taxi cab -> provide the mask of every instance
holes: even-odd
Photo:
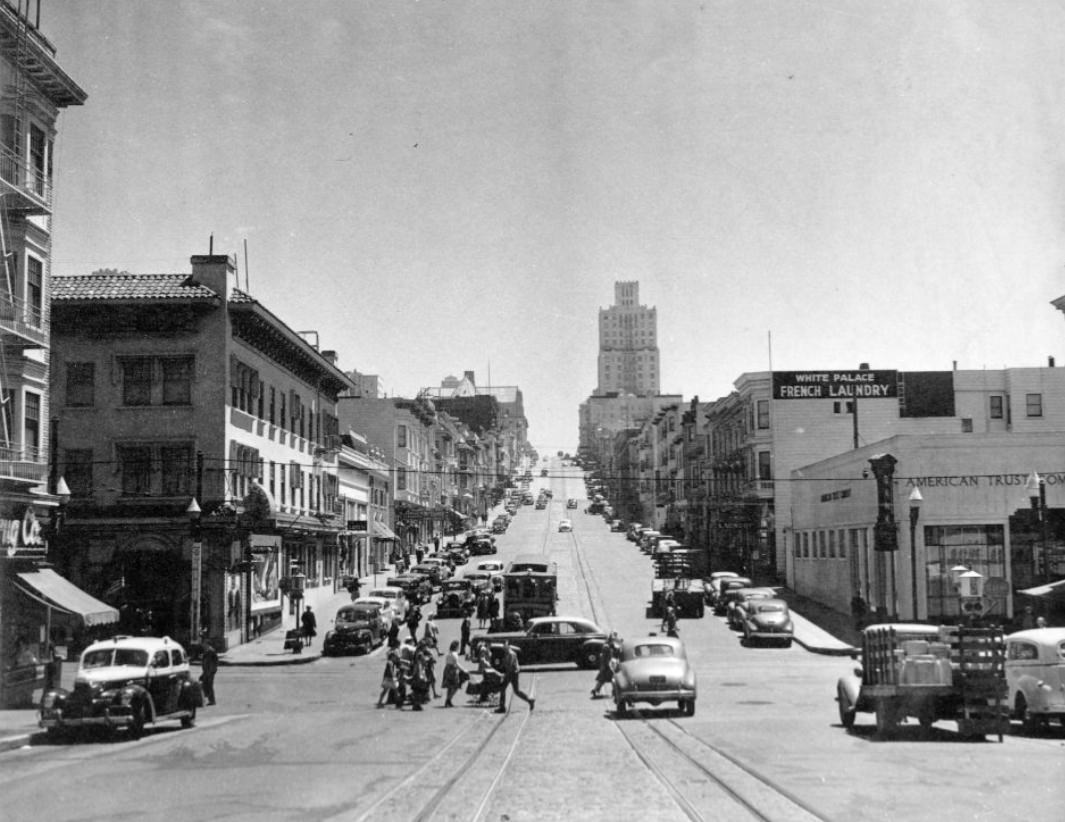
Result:
[[[146,725],[168,720],[179,720],[183,728],[193,727],[197,710],[204,702],[201,686],[191,677],[187,653],[183,647],[170,638],[116,636],[90,645],[82,654],[72,692],[61,688],[47,691],[42,697],[39,724],[52,737],[60,737],[68,730],[87,727],[110,729],[125,728],[132,738],[140,738]]]

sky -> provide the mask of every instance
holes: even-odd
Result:
[[[58,64],[89,94],[86,104],[62,112],[57,143],[53,275],[75,275],[109,267],[136,273],[190,272],[189,256],[215,251],[239,256],[242,286],[296,331],[316,330],[321,347],[338,351],[340,368],[378,375],[388,394],[407,395],[472,370],[479,385],[518,385],[523,392],[530,439],[542,452],[577,449],[579,404],[596,388],[597,310],[612,305],[616,281],[638,280],[642,304],[657,307],[662,391],[708,401],[728,394],[739,375],[750,371],[855,368],[934,370],[1039,366],[1063,352],[1065,317],[1048,303],[1065,293],[1065,8],[1059,2],[758,2],[407,1],[199,2],[184,0],[42,0],[41,29],[56,47]]]

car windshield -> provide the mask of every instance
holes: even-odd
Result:
[[[397,598],[399,593],[395,591],[391,591],[380,589],[376,589],[371,591],[369,595],[372,596],[384,598]]]
[[[87,652],[82,661],[82,667],[87,669],[114,666],[146,667],[148,663],[148,654],[145,650],[122,648],[110,648]]]
[[[634,656],[638,658],[651,657],[674,656],[674,649],[672,645],[664,643],[655,643],[653,644],[643,644],[639,645],[634,648]]]
[[[759,604],[756,609],[760,613],[784,612],[785,608],[784,604],[774,603],[766,603],[762,604]]]

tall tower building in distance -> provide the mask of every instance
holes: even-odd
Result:
[[[598,396],[614,393],[646,396],[658,394],[660,385],[659,352],[657,345],[657,310],[639,304],[639,283],[635,281],[615,282],[615,305],[599,311]]]

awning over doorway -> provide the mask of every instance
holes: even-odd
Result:
[[[1038,597],[1044,597],[1056,595],[1065,596],[1065,579],[1054,582],[1018,591],[1019,594]]]
[[[82,617],[86,626],[103,625],[119,621],[118,610],[96,599],[67,580],[51,569],[41,569],[30,572],[18,573],[15,584],[23,593],[57,610]]]
[[[378,522],[373,522],[373,529],[375,539],[388,540],[397,540],[398,538],[396,534],[385,524]]]

